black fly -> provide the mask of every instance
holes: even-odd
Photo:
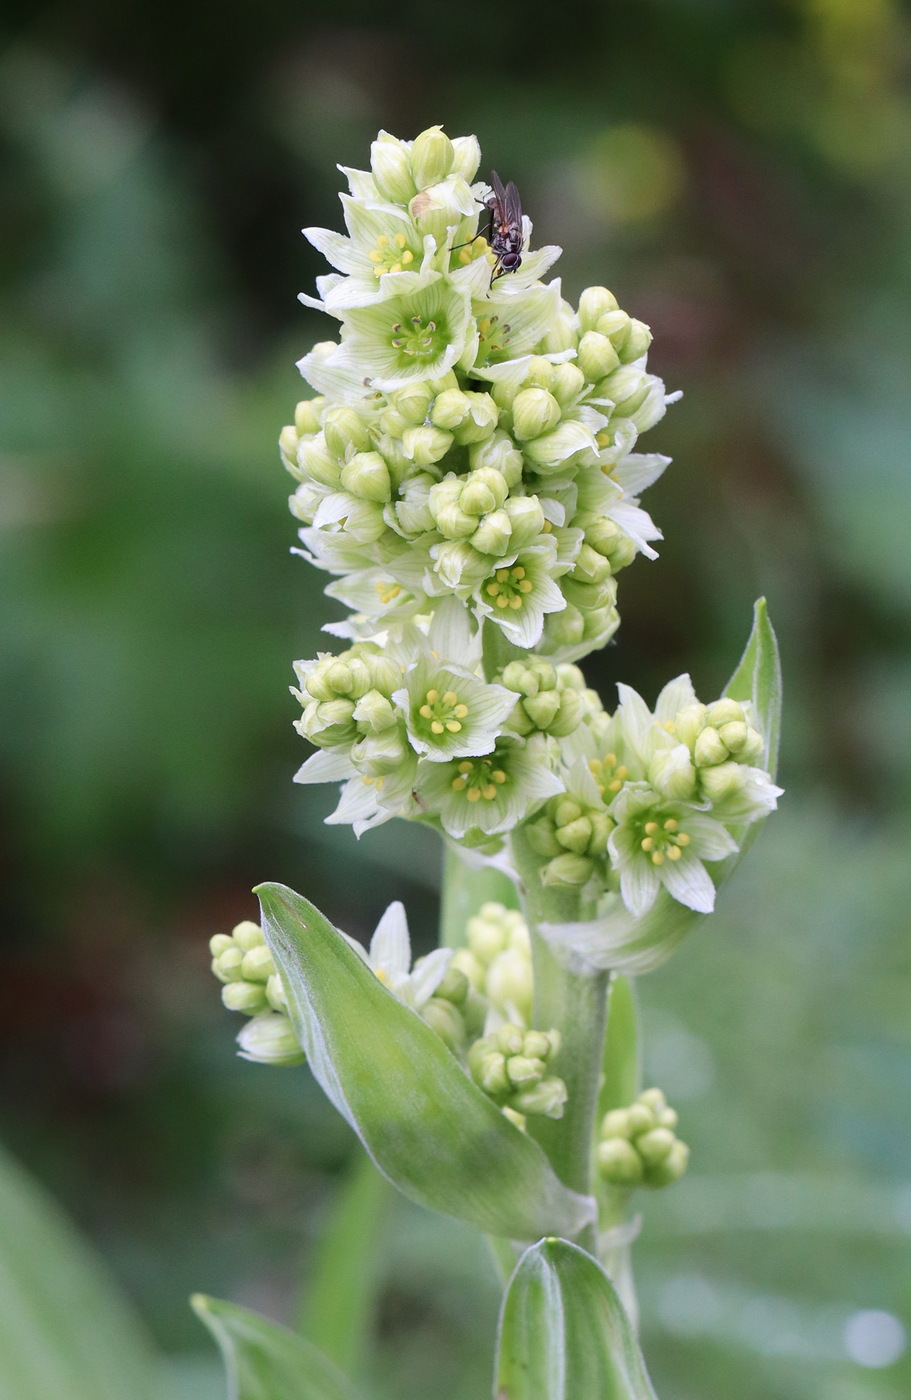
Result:
[[[475,242],[478,237],[486,236],[495,259],[490,285],[504,274],[516,271],[522,263],[523,223],[521,200],[515,183],[510,181],[505,188],[497,172],[491,171],[492,190],[482,202],[490,216],[486,230],[477,234],[466,244],[455,245],[452,251]]]
[[[488,233],[489,242],[496,259],[491,282],[507,273],[518,270],[522,260],[523,224],[521,201],[515,182],[509,181],[505,188],[497,172],[491,171],[492,192],[483,201],[490,214],[490,221]]]

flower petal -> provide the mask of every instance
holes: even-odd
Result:
[[[687,856],[677,862],[666,862],[661,869],[661,879],[674,899],[698,913],[709,913],[713,911],[715,902],[715,887],[701,860],[695,857]]]

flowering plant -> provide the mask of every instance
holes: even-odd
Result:
[[[450,139],[436,126],[407,143],[382,132],[372,146],[370,171],[346,170],[345,233],[304,230],[334,268],[303,301],[331,315],[339,330],[299,362],[315,396],[303,400],[280,437],[304,559],[333,577],[325,591],[350,613],[325,629],[341,646],[296,663],[299,734],[313,747],[296,781],[342,784],[332,821],[362,833],[395,817],[433,826],[447,847],[444,905],[465,915],[445,918],[443,946],[412,965],[405,910],[392,904],[365,952],[303,898],[274,883],[259,887],[263,919],[212,939],[213,964],[227,1006],[250,1017],[238,1039],[248,1060],[308,1067],[384,1176],[411,1199],[465,1221],[489,1235],[504,1284],[495,1387],[499,1398],[653,1396],[635,1336],[636,1307],[630,1260],[633,1191],[668,1187],[686,1171],[688,1152],[661,1089],[641,1086],[632,977],[660,965],[704,915],[781,792],[774,782],[780,700],[776,644],[761,601],[744,655],[721,697],[703,704],[686,674],[668,682],[653,707],[625,684],[609,711],[577,665],[618,630],[618,574],[662,537],[639,499],[669,463],[636,447],[674,399],[646,366],[651,334],[602,287],[589,287],[572,307],[557,280],[542,282],[561,250],[531,248],[532,226],[523,220],[521,259],[507,274],[477,224],[488,198],[475,137]],[[197,1305],[221,1342],[243,1397],[350,1396],[350,1384],[304,1342],[241,1310],[203,1298]]]

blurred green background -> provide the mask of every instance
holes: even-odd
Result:
[[[233,1057],[237,1019],[223,1011],[207,969],[207,936],[255,913],[250,886],[268,877],[299,887],[350,933],[368,934],[389,898],[404,897],[421,947],[434,939],[439,853],[428,833],[393,824],[364,838],[322,824],[334,795],[290,784],[305,749],[292,731],[291,659],[315,654],[321,623],[340,610],[320,597],[322,578],[288,553],[295,537],[274,442],[302,389],[293,361],[328,331],[294,299],[323,269],[298,228],[340,224],[337,162],[363,167],[378,126],[408,138],[433,122],[481,137],[484,164],[517,181],[540,242],[560,242],[566,293],[604,282],[655,331],[651,365],[686,396],[646,441],[676,461],[646,503],[668,536],[659,559],[623,574],[619,640],[586,667],[608,700],[618,678],[649,696],[684,668],[711,699],[740,655],[755,595],[765,592],[783,645],[786,694],[783,806],[706,927],[642,987],[649,1071],[677,1105],[694,1160],[686,1182],[648,1202],[638,1257],[645,1348],[661,1400],[900,1400],[911,1391],[910,1269],[911,729],[911,24],[896,0],[664,0],[483,7],[349,0],[342,13],[275,0],[236,6],[10,0],[0,33],[0,822],[5,950],[0,990],[0,1136],[57,1195],[107,1258],[170,1360],[174,1394],[204,1400],[223,1394],[218,1365],[185,1300],[197,1288],[288,1319],[353,1145],[304,1071],[269,1071]],[[378,1340],[370,1371],[381,1400],[473,1400],[488,1393],[497,1290],[471,1234],[403,1205],[390,1214]]]

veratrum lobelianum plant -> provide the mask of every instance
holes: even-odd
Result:
[[[370,171],[346,170],[345,234],[313,227],[304,233],[334,268],[304,300],[337,322],[337,337],[317,345],[298,365],[316,395],[301,402],[281,437],[281,457],[297,484],[291,500],[303,558],[332,577],[324,591],[351,611],[325,628],[339,646],[296,664],[299,733],[314,748],[295,780],[342,785],[330,822],[351,824],[356,835],[396,817],[435,827],[446,846],[442,947],[413,963],[404,908],[390,905],[365,951],[300,896],[277,884],[261,885],[262,925],[246,922],[211,942],[225,1005],[250,1017],[238,1038],[243,1056],[270,1065],[305,1062],[384,1176],[412,1200],[465,1221],[489,1236],[504,1285],[494,1391],[499,1400],[641,1400],[654,1395],[638,1349],[630,1247],[638,1228],[635,1191],[669,1187],[686,1171],[688,1152],[660,1087],[641,1087],[632,977],[656,968],[699,921],[782,791],[773,783],[781,696],[775,639],[760,601],[745,654],[721,697],[703,703],[686,674],[668,681],[653,708],[626,684],[609,711],[576,664],[618,630],[618,574],[662,537],[639,500],[670,460],[636,447],[674,398],[646,365],[651,333],[603,287],[586,288],[575,308],[546,276],[561,250],[531,247],[531,223],[524,219],[521,266],[503,274],[480,228],[490,187],[475,180],[481,154],[475,137],[449,139],[438,126],[405,143],[382,131],[372,146]],[[304,1340],[232,1306],[198,1298],[243,1399],[351,1396],[351,1383]]]

